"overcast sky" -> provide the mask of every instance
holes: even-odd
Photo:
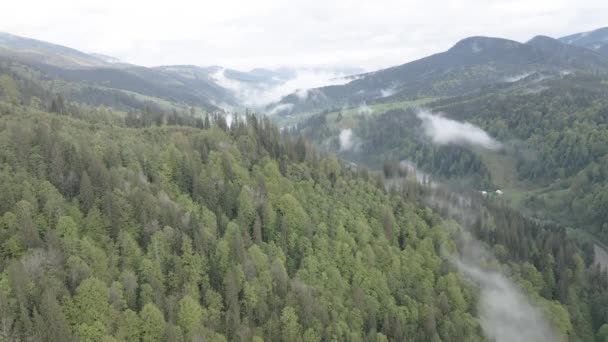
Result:
[[[4,1],[0,15],[0,30],[11,33],[61,44],[85,51],[107,54],[129,62],[148,66],[174,64],[219,65],[240,68],[288,66],[358,66],[368,70],[399,64],[447,49],[461,38],[474,35],[496,36],[525,41],[538,33],[556,37],[608,25],[608,0],[465,0],[358,0],[342,1],[320,0],[240,0],[191,1],[181,0],[157,1],[104,0],[94,1],[72,0]]]

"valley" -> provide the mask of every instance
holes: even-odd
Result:
[[[314,67],[239,70],[221,66],[170,65],[146,67],[37,40],[1,33],[0,43],[0,341],[493,341],[605,341],[608,337],[608,97],[608,58],[602,46],[607,29],[555,39],[539,35],[523,43],[508,39],[476,36],[461,39],[446,51],[386,69],[366,72],[356,68]]]

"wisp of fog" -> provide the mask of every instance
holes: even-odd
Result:
[[[481,128],[468,122],[461,122],[447,118],[439,114],[434,114],[427,110],[421,110],[416,114],[422,121],[425,134],[432,139],[433,142],[439,144],[465,144],[482,147],[491,150],[496,150],[501,149],[502,145]]]
[[[363,102],[359,107],[358,109],[358,113],[361,115],[366,116],[373,114],[373,109],[369,107],[366,103],[367,102]]]
[[[545,318],[541,310],[533,305],[517,285],[504,275],[496,271],[490,271],[482,268],[481,263],[494,262],[493,257],[481,242],[474,239],[468,232],[464,231],[461,238],[465,240],[461,254],[451,260],[462,274],[476,284],[480,290],[479,317],[482,328],[490,340],[498,342],[525,341],[537,341],[541,342],[560,341],[553,328]]]
[[[345,129],[340,132],[339,136],[340,150],[343,151],[348,151],[352,149],[354,145],[353,138],[353,134],[352,129]]]
[[[225,69],[220,69],[211,76],[219,85],[232,91],[239,101],[245,105],[254,108],[261,108],[268,104],[278,102],[284,96],[291,94],[296,94],[299,98],[304,99],[308,96],[309,90],[313,88],[330,85],[338,85],[350,82],[352,78],[345,74],[328,70],[302,69],[296,71],[294,77],[284,81],[276,80],[277,82],[270,84],[259,84],[247,82],[243,82],[225,77]]]

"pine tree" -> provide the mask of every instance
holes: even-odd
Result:
[[[80,183],[79,196],[81,206],[81,210],[86,214],[94,206],[95,196],[93,188],[90,177],[85,170],[82,175]]]

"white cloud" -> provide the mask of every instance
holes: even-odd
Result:
[[[354,146],[353,135],[352,129],[345,129],[340,132],[339,136],[340,148],[341,151],[347,151],[351,150]]]
[[[237,97],[244,105],[255,108],[260,108],[271,103],[277,102],[284,96],[295,93],[302,100],[306,99],[309,94],[309,89],[329,85],[345,84],[350,81],[344,73],[331,70],[305,69],[300,69],[295,71],[295,76],[283,82],[278,82],[274,84],[265,84],[242,82],[225,77],[225,69],[221,69],[212,75],[218,84],[233,91]]]
[[[226,124],[227,122],[228,127],[231,127],[232,125],[232,121],[233,123],[234,118],[232,113],[228,113],[225,118],[226,120]]]
[[[268,113],[270,115],[274,115],[280,113],[285,113],[289,114],[291,111],[294,105],[291,103],[282,103],[284,104],[279,104],[271,108]]]
[[[501,267],[499,263],[486,244],[476,239],[470,230],[475,222],[481,219],[480,211],[466,194],[451,193],[447,197],[445,191],[450,191],[442,185],[435,182],[436,187],[444,187],[443,191],[431,193],[422,199],[430,206],[443,211],[446,218],[450,218],[459,223],[460,229],[453,231],[456,242],[460,247],[458,253],[451,253],[444,249],[444,256],[454,264],[462,275],[472,282],[478,289],[478,315],[481,326],[487,338],[492,341],[500,342],[523,341],[531,341],[548,342],[561,340],[555,328],[547,318],[540,306],[521,289],[519,285],[506,275],[507,268]],[[442,193],[438,197],[435,193]]]
[[[509,77],[507,77],[503,80],[506,82],[511,83],[519,81],[531,75],[533,73],[529,72],[528,73],[524,73],[517,75]]]
[[[559,339],[554,329],[548,322],[539,308],[533,305],[515,283],[502,274],[485,270],[476,263],[463,258],[454,261],[459,270],[479,286],[480,290],[480,300],[479,307],[480,322],[487,336],[491,340],[499,342],[522,341],[558,341]],[[476,248],[469,243],[468,248]]]
[[[372,114],[373,114],[373,109],[368,106],[364,101],[359,107],[358,109],[358,113],[361,115],[368,116]]]
[[[434,143],[441,144],[467,144],[479,146],[492,150],[500,149],[502,145],[490,136],[484,130],[479,127],[467,122],[458,122],[422,109],[417,115],[423,122],[423,127],[426,135],[430,137]]]
[[[476,41],[472,46],[472,50],[474,53],[478,53],[482,51],[482,49],[477,43]]]
[[[593,29],[604,25],[608,4],[605,0],[520,0],[498,1],[472,0],[461,1],[385,0],[376,1],[264,0],[245,2],[240,0],[208,1],[182,0],[167,1],[119,0],[90,1],[70,0],[41,1],[37,0],[22,0],[3,3],[0,13],[0,30],[62,44],[86,51],[103,53],[125,61],[145,65],[175,64],[220,65],[241,69],[290,65],[300,66],[323,65],[359,65],[369,70],[402,63],[447,49],[459,39],[473,35],[499,36],[524,41],[537,34],[557,36]]]
[[[380,93],[382,98],[388,97],[394,95],[397,91],[396,87],[391,87],[393,88],[380,89]]]

